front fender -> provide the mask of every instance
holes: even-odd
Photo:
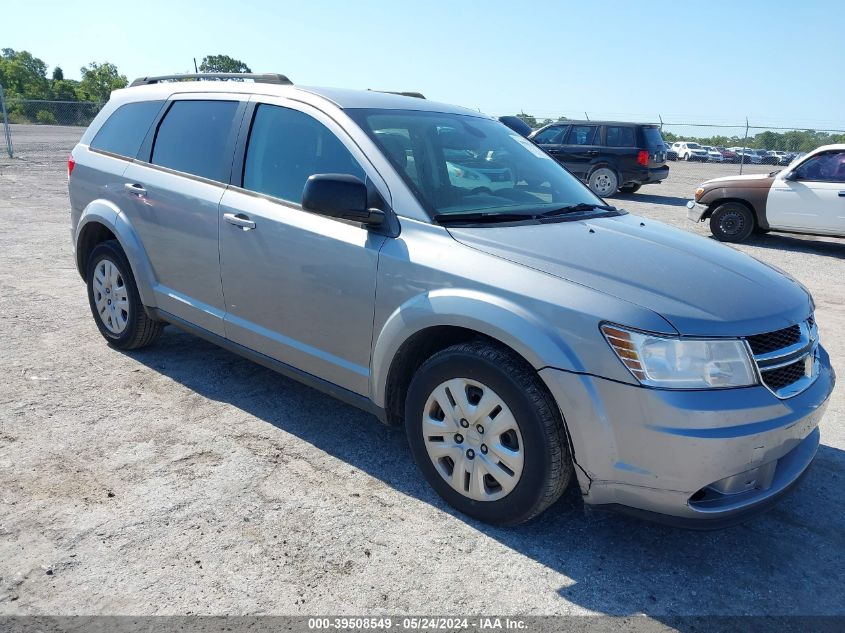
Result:
[[[385,406],[387,380],[391,364],[402,344],[415,334],[427,328],[439,326],[453,326],[473,330],[497,340],[513,349],[537,369],[549,366],[576,371],[585,371],[574,352],[555,329],[546,325],[525,309],[501,297],[469,289],[450,288],[432,291],[412,297],[390,314],[376,334],[371,365],[371,398],[380,408]]]
[[[157,307],[153,290],[154,272],[148,257],[134,228],[126,215],[114,204],[108,200],[98,199],[88,204],[83,211],[77,224],[74,235],[74,243],[78,270],[84,277],[86,264],[84,243],[86,232],[92,229],[92,222],[103,226],[113,233],[120,244],[129,261],[142,303],[148,307]]]

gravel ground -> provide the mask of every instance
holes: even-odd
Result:
[[[7,614],[577,614],[648,615],[658,620],[681,614],[845,614],[845,449],[843,388],[837,388],[822,426],[822,445],[815,463],[796,493],[763,517],[736,528],[710,533],[679,531],[610,514],[585,512],[572,493],[532,524],[512,529],[491,528],[454,514],[420,479],[401,430],[386,428],[374,418],[170,327],[154,348],[125,354],[108,347],[97,332],[70,252],[64,158],[83,130],[71,128],[12,126],[18,159],[0,158],[0,528],[0,615]],[[845,240],[771,235],[756,238],[739,249],[789,272],[808,286],[816,298],[818,326],[840,376],[845,376],[845,339],[835,334],[845,326],[842,281],[845,276]],[[737,171],[736,166],[672,164],[669,181],[614,200],[630,211],[707,236],[709,231],[686,221],[684,203],[700,180]]]

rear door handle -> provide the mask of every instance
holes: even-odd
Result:
[[[129,192],[129,193],[138,197],[146,197],[147,193],[146,189],[142,185],[135,183],[126,183],[124,186],[125,191]]]
[[[845,197],[845,191],[839,191],[838,194],[839,197]]]
[[[254,221],[250,220],[248,216],[242,214],[224,213],[223,216],[226,221],[245,230],[255,229],[256,225]]]

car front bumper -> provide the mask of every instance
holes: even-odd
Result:
[[[689,200],[686,205],[688,210],[687,215],[688,219],[696,223],[701,222],[703,217],[707,210],[708,206],[697,203],[693,200]]]
[[[820,347],[820,371],[814,383],[799,395],[782,401],[763,386],[734,389],[689,391],[654,389],[548,368],[539,372],[556,399],[566,421],[581,490],[586,504],[621,510],[678,525],[705,529],[721,527],[744,520],[769,508],[796,484],[814,457],[819,441],[818,426],[836,379],[827,353]]]

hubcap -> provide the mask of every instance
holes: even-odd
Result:
[[[729,235],[735,235],[740,233],[744,228],[745,221],[741,214],[734,212],[730,212],[723,215],[719,222],[719,226],[722,232]]]
[[[425,406],[422,429],[427,452],[438,472],[453,488],[463,495],[477,501],[494,501],[509,494],[520,480],[524,462],[524,448],[518,424],[505,402],[488,386],[473,380],[457,378],[440,384],[429,397]]]
[[[100,319],[107,329],[114,334],[121,334],[127,326],[129,314],[129,306],[127,290],[122,275],[116,265],[110,259],[101,259],[95,269],[92,287],[95,305]]]
[[[593,187],[594,191],[602,195],[613,193],[612,189],[614,185],[612,176],[605,171],[601,171],[594,175],[593,180]]]

